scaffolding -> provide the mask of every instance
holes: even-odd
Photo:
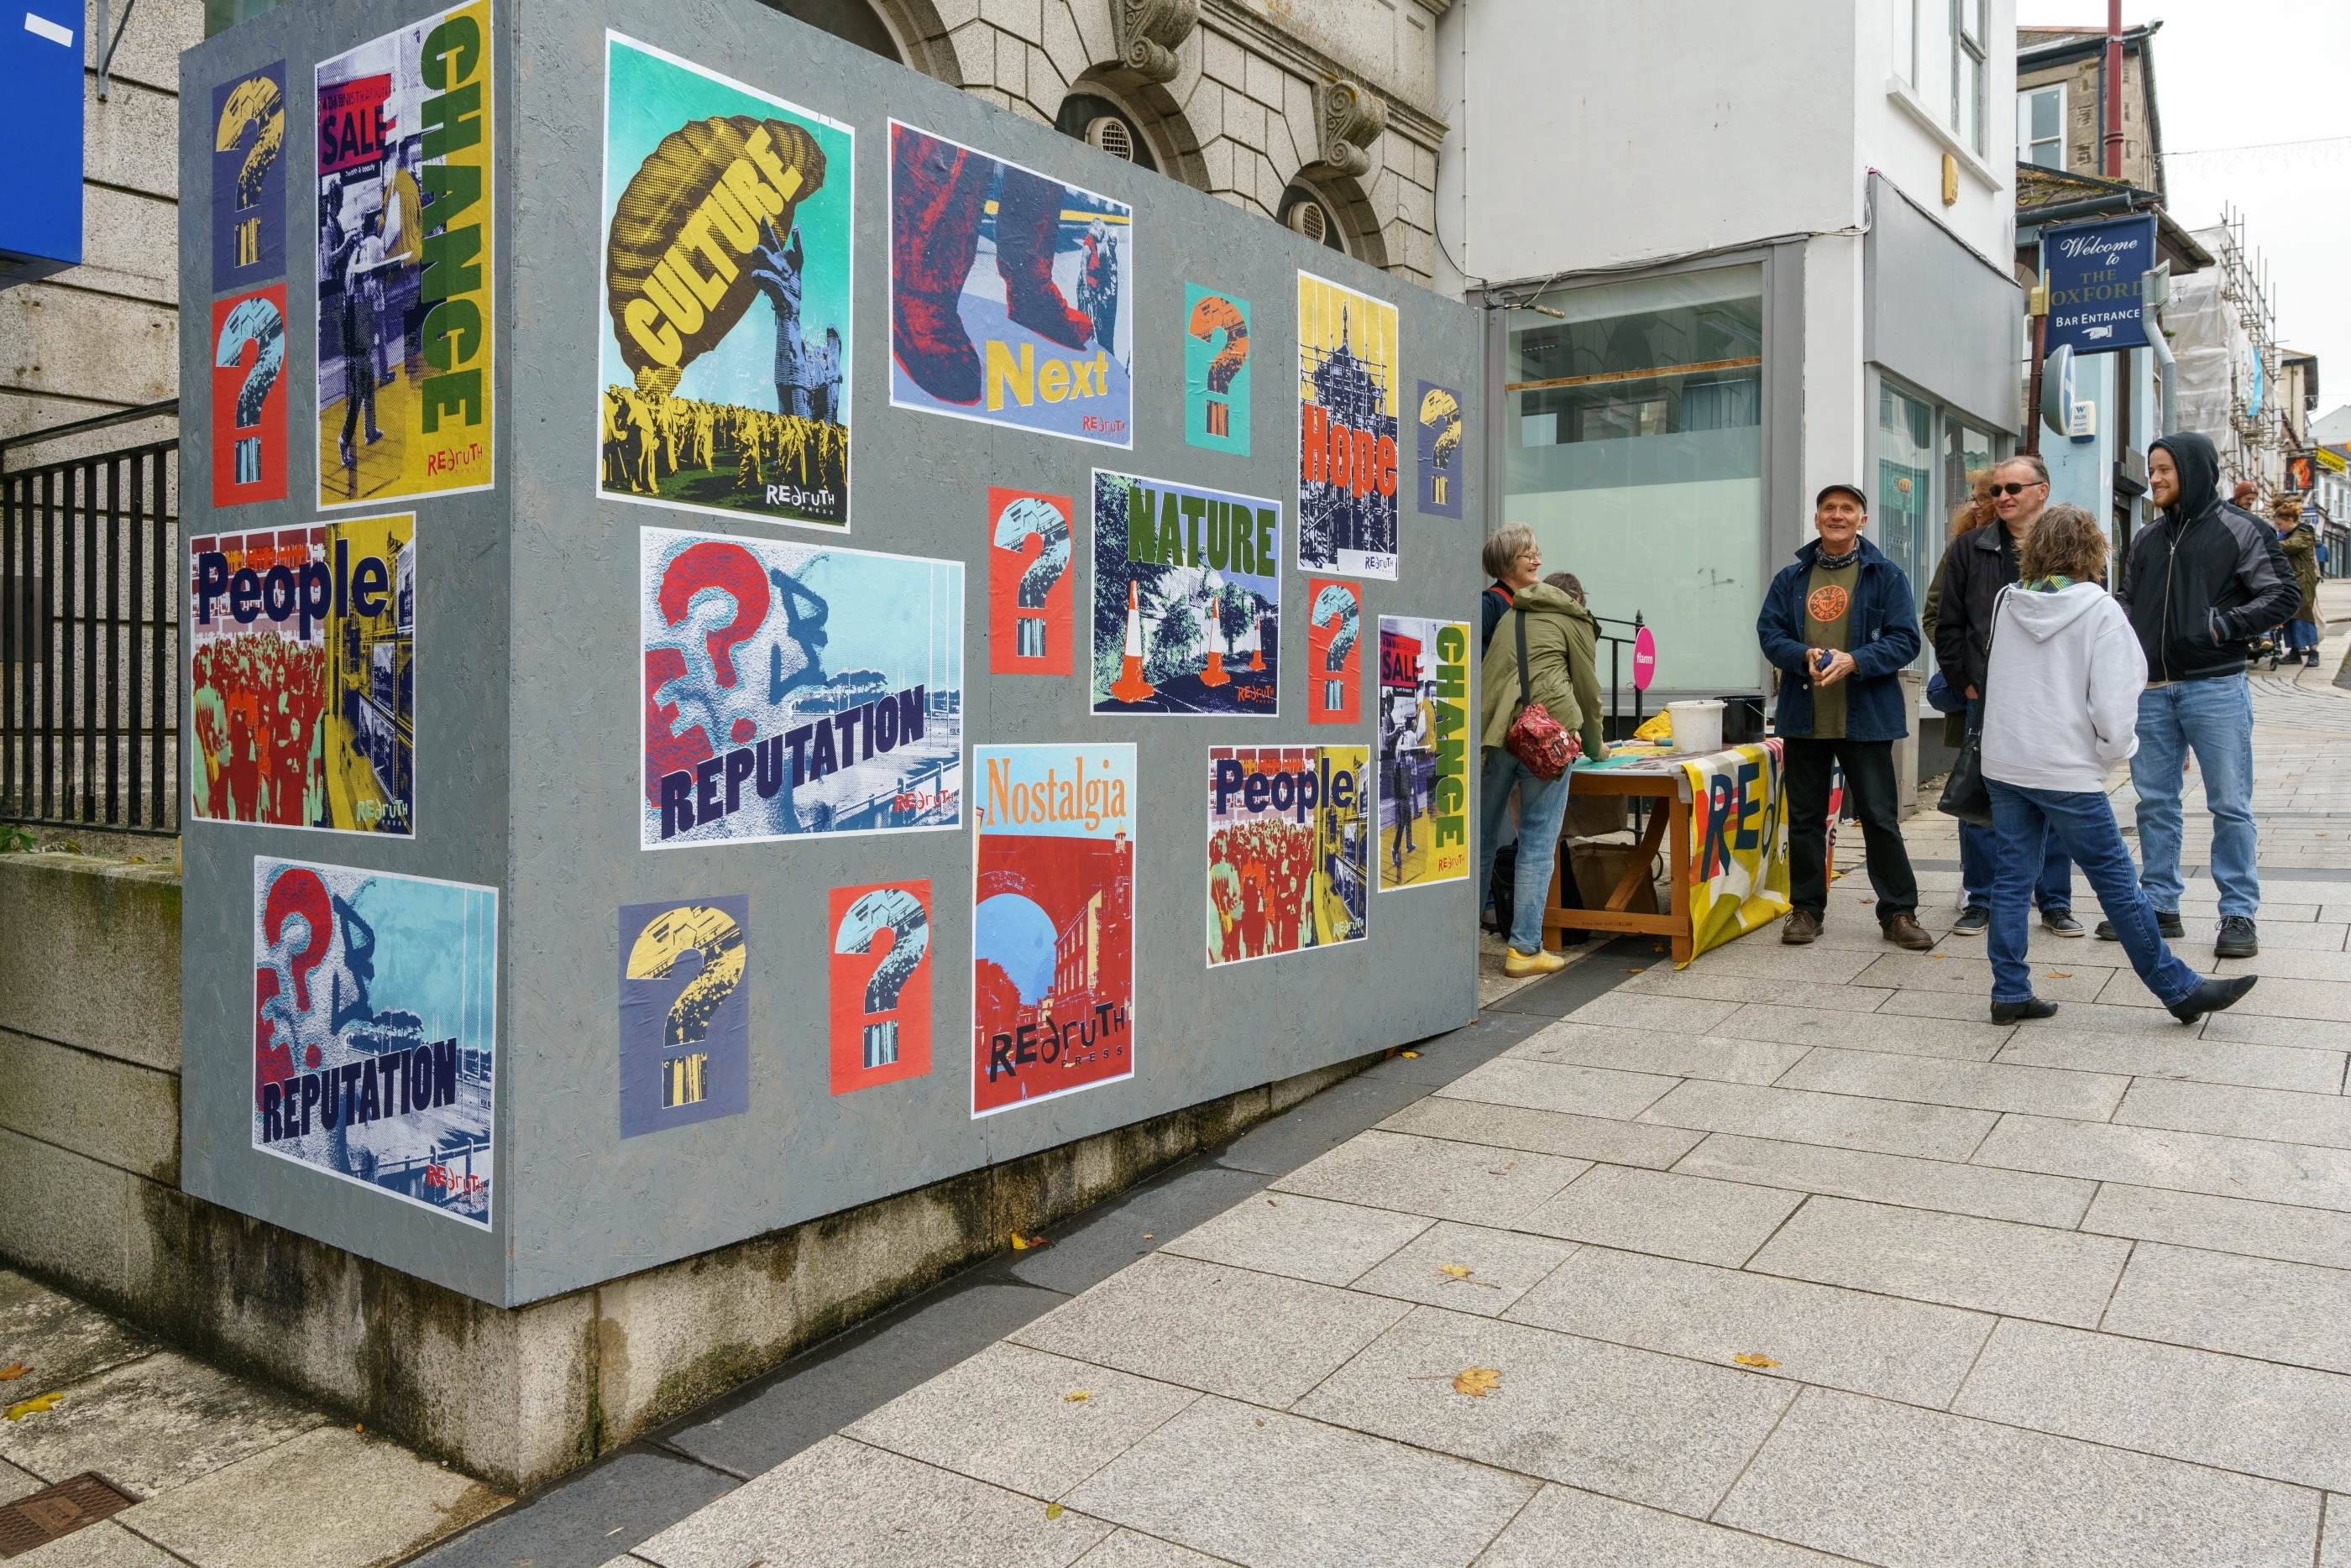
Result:
[[[2285,422],[2278,417],[2280,349],[2277,330],[2277,296],[2264,260],[2246,247],[2244,214],[2230,205],[2219,223],[2193,235],[2215,259],[2214,266],[2176,281],[2165,316],[2177,363],[2179,428],[2204,434],[2216,444],[2224,494],[2243,480],[2254,482],[2265,498],[2282,486],[2288,445]]]

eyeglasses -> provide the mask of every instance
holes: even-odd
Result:
[[[2041,483],[2037,481],[1992,484],[1990,488],[1990,493],[1993,495],[2018,495],[2027,489],[2032,488]]]

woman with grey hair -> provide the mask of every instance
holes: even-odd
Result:
[[[1482,553],[1483,566],[1492,581],[1481,595],[1482,618],[1480,659],[1484,658],[1499,621],[1512,609],[1516,590],[1536,581],[1542,563],[1531,529],[1523,523],[1509,523],[1485,542]],[[1518,824],[1515,813],[1508,813],[1496,824],[1488,823],[1486,853],[1492,862],[1492,894],[1482,894],[1479,914],[1482,924],[1489,907],[1494,911],[1493,931],[1509,937],[1512,925]]]

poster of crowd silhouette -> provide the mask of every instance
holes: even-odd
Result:
[[[417,551],[413,516],[340,519],[306,527],[193,537],[189,542],[191,597],[187,622],[197,773],[191,786],[192,816],[204,820],[405,836],[414,835],[414,644]]]
[[[212,292],[217,294],[285,277],[287,272],[286,125],[286,63],[281,59],[214,88],[212,102],[213,146],[211,177]]]
[[[493,30],[489,0],[473,0],[357,47],[316,67],[319,506],[325,509],[488,489],[494,482],[496,159]]]
[[[284,499],[287,493],[287,388],[285,378],[287,286],[283,282],[214,303],[212,307],[211,456],[213,504],[217,508],[254,502]]]
[[[1244,457],[1250,454],[1250,372],[1249,361],[1249,301],[1186,283],[1186,379],[1185,438],[1186,444]]]
[[[1096,469],[1093,475],[1093,582],[1092,710],[1095,714],[1171,713],[1274,716],[1278,710],[1280,507],[1277,502]]]
[[[1379,741],[1377,883],[1382,892],[1464,878],[1469,872],[1468,702],[1469,627],[1465,621],[1379,617]]]
[[[850,521],[850,405],[852,321],[853,137],[852,129],[618,34],[608,32],[603,190],[604,286],[600,383],[600,494],[611,499],[846,530]]]
[[[1393,581],[1398,575],[1398,307],[1301,271],[1299,275],[1300,417],[1299,563],[1301,569]]]
[[[977,1117],[1131,1077],[1134,1072],[1136,751],[1133,744],[976,746],[971,763],[978,784],[973,929],[974,1003],[972,1115]]]
[[[619,908],[619,1122],[622,1139],[748,1110],[750,900],[747,895],[676,898]]]
[[[1351,724],[1360,720],[1361,620],[1361,590],[1355,584],[1342,579],[1309,578],[1308,670],[1309,721],[1311,724]]]
[[[258,857],[254,859],[255,1061],[252,1147],[482,1227],[490,1226],[492,1192],[498,894],[494,888]]]
[[[1367,748],[1359,744],[1292,747],[1210,747],[1208,753],[1207,953],[1211,967],[1362,940],[1368,935],[1369,842],[1373,834]]]
[[[988,493],[988,636],[991,674],[1068,675],[1073,673],[1071,536],[1075,504],[1071,498],[990,486]]]
[[[1122,448],[1132,448],[1134,213],[1131,206],[892,119],[891,140],[892,405]]]
[[[1463,514],[1460,487],[1467,464],[1462,453],[1463,422],[1461,400],[1458,391],[1423,380],[1416,383],[1417,507],[1422,513],[1458,519]]]
[[[923,880],[831,888],[829,897],[829,1045],[831,1094],[836,1096],[930,1074],[932,1067],[932,883]]]
[[[963,564],[795,542],[714,535],[648,527],[640,531],[644,724],[642,847],[650,849],[764,841],[800,835],[958,829],[962,825]]]

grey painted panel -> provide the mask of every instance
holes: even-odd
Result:
[[[1903,378],[1997,432],[2011,432],[2017,421],[2020,327],[2024,294],[2011,277],[1970,251],[1881,175],[1873,175],[1875,222],[1865,242],[1865,358]]]

